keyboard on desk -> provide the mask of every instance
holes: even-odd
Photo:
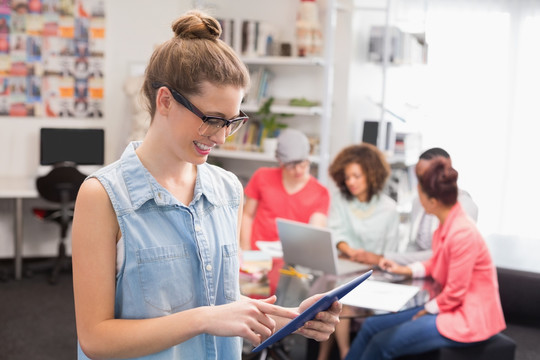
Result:
[[[365,264],[341,258],[337,258],[337,275],[350,274],[354,273],[363,272],[373,269],[373,265]]]

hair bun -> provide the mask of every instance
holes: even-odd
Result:
[[[216,40],[220,37],[222,30],[218,21],[212,17],[205,14],[199,11],[193,10],[178,18],[173,24],[172,29],[176,36],[183,39],[201,39]]]

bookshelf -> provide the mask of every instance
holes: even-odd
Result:
[[[296,115],[313,116],[320,116],[323,112],[323,107],[319,106],[301,107],[299,106],[281,105],[278,104],[271,107],[273,113],[284,113]],[[255,113],[258,109],[258,104],[246,104],[242,106],[243,111],[251,113]],[[277,101],[279,102],[279,98]]]
[[[270,97],[276,98],[270,109],[272,113],[290,115],[278,119],[289,127],[299,129],[307,135],[311,142],[313,151],[310,158],[317,178],[325,185],[328,180],[327,170],[329,165],[330,125],[332,110],[334,60],[335,14],[338,9],[336,0],[318,0],[320,24],[323,31],[324,49],[320,56],[306,57],[295,57],[295,20],[300,1],[276,0],[266,9],[257,9],[249,2],[237,2],[227,1],[227,6],[216,9],[215,15],[229,25],[229,29],[236,29],[234,34],[227,35],[235,49],[242,57],[252,76],[252,88],[241,107],[250,117],[247,130],[257,134],[241,134],[219,148],[212,151],[209,160],[237,173],[242,178],[247,179],[259,166],[273,166],[277,164],[274,154],[262,152],[262,144],[264,137],[260,129],[249,130],[250,126],[257,127],[257,112],[264,101]],[[290,45],[292,56],[282,56],[276,55],[262,56],[251,53],[241,53],[245,47],[241,44],[243,24],[247,21],[255,22],[270,28],[279,29],[279,37],[276,42]],[[305,99],[313,103],[308,106],[294,106],[289,104],[292,99]],[[245,143],[246,139],[256,140],[254,144]]]
[[[262,152],[231,150],[214,149],[212,152],[212,156],[218,158],[224,158],[240,160],[244,160],[259,161],[273,163],[278,163],[274,155]],[[319,164],[319,156],[313,155],[308,158],[312,164]]]
[[[324,66],[325,62],[324,58],[318,57],[303,57],[281,56],[265,56],[263,57],[243,57],[242,61],[243,60],[246,65],[289,65],[312,66]]]

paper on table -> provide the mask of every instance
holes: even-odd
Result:
[[[280,241],[256,241],[256,244],[259,249],[264,252],[272,256],[273,257],[283,257],[282,247]]]
[[[348,305],[376,310],[382,310],[396,312],[400,310],[420,289],[419,287],[410,285],[398,284],[370,280],[364,282],[363,285],[353,290],[341,299],[342,304]]]

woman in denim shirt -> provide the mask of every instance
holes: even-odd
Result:
[[[143,88],[152,122],[143,142],[130,143],[120,159],[95,173],[81,186],[76,205],[72,239],[75,305],[80,359],[101,358],[189,359],[241,359],[242,337],[256,346],[321,296],[317,295],[305,300],[296,310],[274,306],[275,296],[261,301],[240,297],[238,253],[239,215],[242,211],[243,191],[238,179],[232,173],[205,163],[214,145],[220,145],[246,121],[247,117],[239,108],[249,82],[248,71],[229,46],[218,39],[222,29],[216,20],[202,13],[193,11],[179,18],[173,25],[174,37],[156,49],[147,66]],[[307,337],[325,341],[334,330],[341,307],[337,301],[332,307],[304,325],[298,332]]]

